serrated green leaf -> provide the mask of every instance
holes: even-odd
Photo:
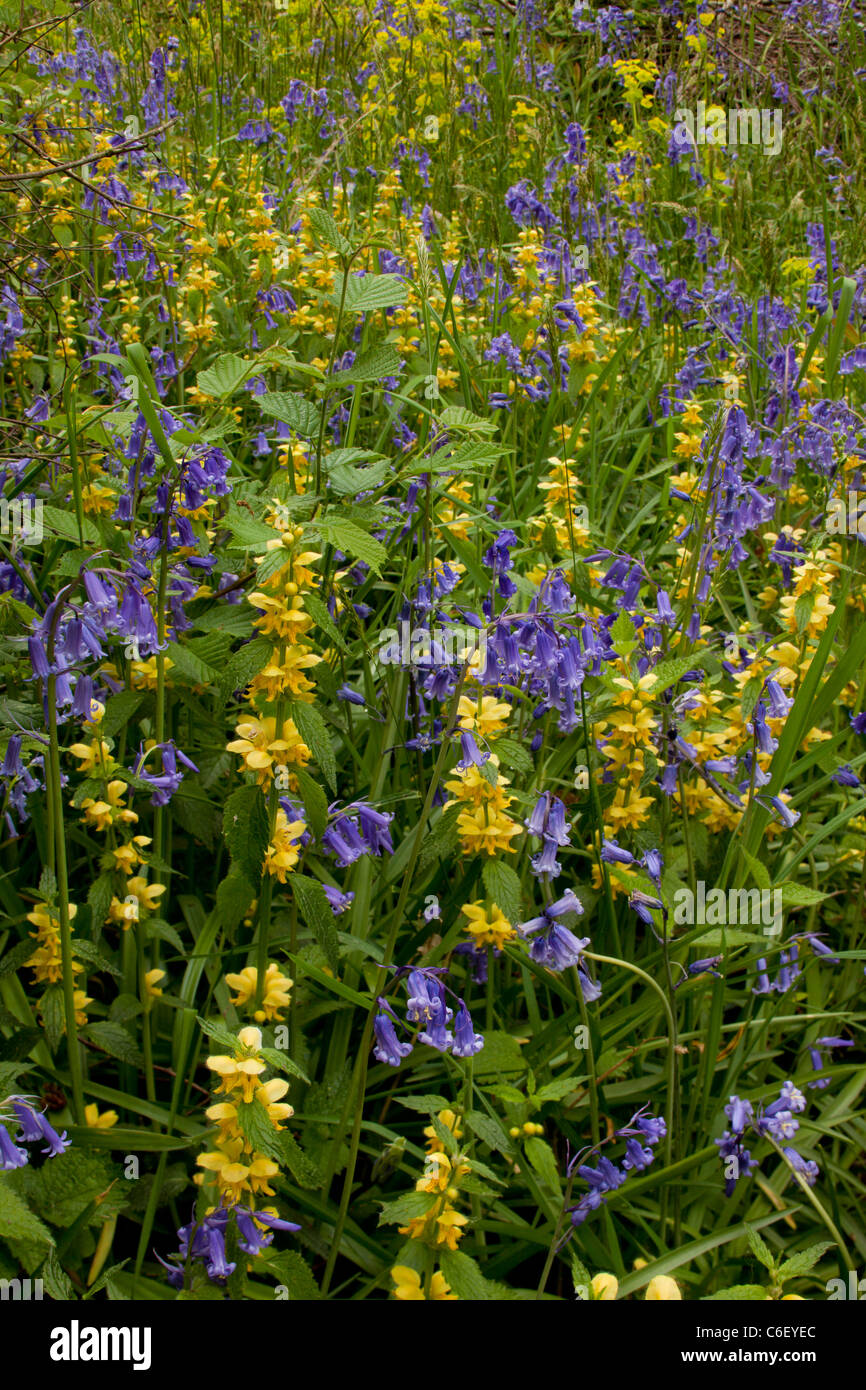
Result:
[[[308,211],[307,216],[310,223],[320,240],[334,249],[342,256],[351,256],[356,249],[340,230],[333,216],[324,209],[315,208]]]
[[[344,312],[365,312],[394,307],[405,302],[407,295],[407,287],[404,281],[392,274],[366,274],[362,276],[350,274],[346,284],[343,304]],[[343,277],[338,274],[335,278],[334,292],[330,297],[332,302],[339,305],[342,291]]]
[[[99,1021],[87,1025],[82,1031],[82,1036],[110,1055],[137,1068],[144,1067],[144,1058],[130,1033],[121,1024],[107,1021]]]
[[[758,1232],[748,1223],[744,1223],[748,1242],[753,1254],[768,1270],[773,1271],[776,1266],[776,1260],[768,1246]]]
[[[331,969],[336,973],[339,968],[339,946],[333,912],[321,884],[318,880],[294,872],[289,879],[293,894],[297,902],[302,919],[314,933],[319,944],[326,956]]]
[[[336,792],[337,788],[336,775],[336,760],[328,729],[320,712],[311,704],[294,700],[289,705],[288,712],[305,744],[309,747],[314,758],[332,790]]]
[[[269,823],[264,794],[259,786],[242,786],[230,795],[226,802],[223,818],[223,834],[232,860],[248,880],[253,889],[257,890],[269,841]]]
[[[780,1281],[803,1276],[810,1273],[813,1268],[827,1251],[835,1247],[835,1241],[823,1241],[808,1247],[804,1250],[793,1254],[779,1266],[777,1276]]]
[[[514,1145],[499,1120],[480,1111],[468,1111],[465,1118],[467,1126],[489,1147],[511,1157],[514,1152]]]
[[[285,392],[267,392],[256,398],[261,410],[286,424],[302,437],[313,438],[318,434],[321,423],[321,409],[301,394]]]
[[[491,859],[483,867],[483,880],[488,896],[501,910],[512,926],[521,920],[521,884],[518,875],[509,865],[498,859]]]
[[[438,1194],[419,1191],[410,1191],[382,1205],[378,1220],[379,1226],[392,1224],[403,1225],[416,1218],[424,1215],[438,1202]]]
[[[198,390],[213,397],[229,396],[235,392],[255,369],[255,364],[245,362],[235,354],[229,353],[220,355],[212,365],[197,373],[196,382]]]
[[[335,373],[326,380],[327,386],[380,381],[384,378],[399,375],[402,367],[402,359],[394,347],[389,344],[380,344],[359,356],[351,367]]]
[[[371,568],[377,576],[381,576],[382,568],[388,560],[388,552],[384,546],[354,522],[347,519],[334,519],[330,518],[315,521],[315,528],[321,538],[353,560],[361,560]]]

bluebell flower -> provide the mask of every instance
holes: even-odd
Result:
[[[454,1030],[454,1041],[452,1047],[453,1055],[459,1057],[470,1057],[481,1051],[484,1045],[483,1036],[474,1032],[471,1017],[462,1000],[459,1004]]]
[[[0,1171],[10,1171],[27,1165],[29,1158],[27,1150],[16,1145],[4,1124],[0,1123]]]
[[[393,1067],[399,1067],[403,1059],[412,1052],[412,1043],[400,1043],[397,1037],[393,1021],[388,1013],[380,1012],[374,1020],[374,1029],[376,1040],[374,1055],[379,1061]],[[384,1004],[384,1000],[380,1000],[380,1004]]]

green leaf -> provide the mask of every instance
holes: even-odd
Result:
[[[6,952],[0,961],[0,978],[21,969],[33,955],[36,949],[36,943],[32,938],[24,941],[19,942]]]
[[[565,1078],[560,1078],[550,1082],[539,1089],[535,1095],[535,1100],[540,1103],[551,1102],[559,1102],[577,1089],[580,1084],[580,1078],[576,1076]]]
[[[781,887],[782,903],[783,908],[796,908],[812,906],[824,901],[829,895],[819,891],[805,884],[790,882],[774,886]]]
[[[504,1284],[486,1279],[476,1261],[461,1251],[451,1251],[441,1247],[438,1252],[439,1266],[442,1273],[453,1292],[457,1294],[459,1299],[466,1301],[497,1301],[512,1300],[518,1295]]]
[[[80,938],[73,938],[73,953],[75,957],[89,965],[96,971],[110,974],[116,977],[120,977],[121,973],[120,969],[89,940]]]
[[[507,1033],[495,1030],[484,1030],[485,1041],[483,1050],[474,1058],[474,1074],[477,1079],[494,1075],[499,1079],[509,1076],[513,1078],[518,1074],[526,1072],[527,1064],[519,1043]]]
[[[742,1285],[736,1285],[704,1298],[700,1301],[764,1301],[768,1296],[767,1286],[751,1284]]]
[[[0,1229],[5,1239],[24,1241],[43,1248],[53,1246],[54,1240],[48,1228],[32,1213],[27,1205],[9,1185],[10,1175],[0,1172]],[[51,1161],[58,1162],[59,1158]]]
[[[52,1248],[39,1272],[39,1276],[50,1299],[54,1301],[76,1301],[77,1297],[73,1284],[63,1269],[56,1254],[56,1250]]]
[[[230,507],[224,522],[232,535],[227,549],[235,549],[265,551],[269,543],[278,539],[278,532],[263,522],[254,519],[237,507]],[[283,563],[283,557],[279,557]]]
[[[431,1093],[414,1096],[397,1097],[398,1102],[405,1107],[423,1114],[432,1116],[440,1111],[452,1108],[452,1103],[440,1095]]]
[[[331,465],[327,467],[328,478],[333,490],[342,496],[355,496],[379,486],[388,478],[391,466],[388,460],[381,460],[361,469],[347,464]]]
[[[504,766],[517,772],[525,777],[531,776],[534,766],[532,758],[522,745],[508,738],[496,738],[495,751],[501,762]]]
[[[268,665],[272,657],[274,647],[271,641],[263,637],[258,637],[245,644],[231,656],[219,677],[220,695],[224,701],[236,690],[243,690],[256,675]]]
[[[295,432],[303,437],[312,438],[318,434],[321,423],[321,409],[299,393],[275,392],[267,392],[256,398],[261,410],[291,427]]]
[[[220,684],[221,673],[201,658],[187,645],[169,641],[166,652],[172,663],[171,677],[173,682],[179,681],[193,687],[207,687]]]
[[[776,1267],[776,1260],[771,1251],[757,1231],[747,1223],[744,1223],[748,1242],[754,1256],[770,1271],[774,1271]]]
[[[480,417],[464,407],[460,406],[449,405],[443,411],[439,418],[441,426],[450,431],[454,430],[475,433],[493,433],[496,429],[495,421]]]
[[[350,519],[316,519],[315,528],[322,539],[352,559],[364,561],[377,576],[381,576],[383,565],[388,561],[388,552],[384,545]]]
[[[398,276],[391,274],[365,274],[364,276],[350,275],[346,283],[343,305],[345,312],[364,312],[390,308],[405,302],[407,295],[407,285]],[[344,278],[338,274],[335,278],[335,288],[330,300],[339,306]]]
[[[82,1037],[89,1040],[111,1056],[139,1068],[144,1067],[144,1059],[138,1047],[125,1027],[117,1023],[106,1021],[99,1021],[87,1025],[82,1031]]]
[[[306,214],[310,224],[321,241],[335,249],[342,256],[347,257],[352,255],[356,248],[342,233],[332,215],[322,208],[313,208]]]
[[[297,1077],[309,1085],[310,1079],[299,1066],[286,1054],[278,1049],[267,1047],[260,1047],[259,1053],[272,1069],[284,1072]]]
[[[113,893],[114,874],[109,872],[96,877],[90,887],[87,896],[87,900],[92,912],[92,919],[95,924],[103,924],[107,918]]]
[[[746,682],[741,693],[741,715],[744,722],[750,720],[760,695],[763,685],[763,677],[759,678],[753,678]]]
[[[770,890],[771,883],[768,869],[757,859],[746,851],[742,851],[744,859],[748,867],[751,872],[756,884],[762,890]]]
[[[731,947],[756,943],[766,943],[766,938],[760,934],[735,927],[723,927],[709,930],[693,940],[692,945],[711,950],[720,947]]]
[[[438,1194],[419,1191],[410,1191],[382,1205],[378,1221],[379,1226],[389,1224],[404,1225],[413,1219],[424,1215],[438,1202]]]
[[[634,626],[631,620],[625,612],[621,610],[610,629],[610,635],[614,648],[619,655],[627,658],[637,645]]]
[[[344,653],[348,652],[348,648],[325,604],[319,596],[311,592],[305,592],[304,597],[304,606],[317,625],[337,648]]]
[[[650,692],[655,695],[659,694],[681,680],[685,674],[702,666],[704,654],[697,654],[692,656],[675,658],[661,662],[651,672],[655,679]]]
[[[237,1038],[222,1022],[209,1020],[198,1015],[196,1020],[203,1032],[228,1054],[234,1056],[240,1045]]]
[[[550,1190],[553,1195],[561,1196],[561,1186],[559,1173],[555,1157],[551,1146],[543,1139],[537,1136],[528,1137],[523,1146],[526,1154],[533,1168],[541,1180]]]
[[[478,1111],[469,1111],[465,1117],[467,1126],[486,1144],[491,1148],[509,1156],[513,1155],[514,1151],[512,1141],[499,1121],[493,1117]]]
[[[230,795],[226,802],[223,818],[223,834],[232,860],[248,880],[253,889],[257,889],[261,879],[263,864],[269,841],[269,822],[264,794],[259,786],[242,786]]]
[[[375,381],[379,381],[386,377],[399,375],[402,367],[402,359],[394,347],[389,344],[381,344],[359,356],[350,368],[335,373],[326,380],[326,386]]]
[[[305,744],[309,747],[327,782],[335,793],[337,788],[336,775],[336,761],[328,730],[324,720],[318,709],[308,703],[300,701],[291,701],[289,705],[288,712]]]
[[[296,767],[294,770],[303,803],[307,825],[316,839],[320,839],[327,826],[328,814],[328,803],[326,793],[313,778],[301,768]]]
[[[269,1257],[264,1265],[257,1265],[256,1273],[262,1272],[273,1277],[279,1285],[285,1287],[291,1300],[304,1301],[315,1301],[321,1299],[321,1294],[310,1267],[299,1253],[293,1250],[286,1250]]]
[[[834,1248],[836,1242],[824,1241],[813,1245],[800,1252],[796,1252],[781,1264],[777,1273],[777,1278],[781,1281],[808,1274],[828,1250]]]
[[[72,511],[67,511],[48,505],[43,505],[42,514],[43,528],[45,532],[76,544],[80,544],[77,520]],[[101,538],[98,530],[90,518],[83,518],[81,535],[84,542],[95,547],[100,544]]]
[[[301,1148],[293,1136],[286,1131],[279,1134],[280,1156],[277,1160],[287,1167],[300,1185],[308,1190],[322,1188],[324,1181],[324,1176],[316,1164]]]
[[[218,887],[216,895],[216,911],[221,925],[226,932],[232,933],[247,914],[255,897],[255,892],[244,873],[236,865]]]
[[[229,396],[235,392],[255,369],[255,364],[245,362],[234,353],[221,354],[210,367],[198,373],[196,379],[198,390],[211,396],[218,397]]]
[[[290,876],[289,880],[302,917],[307,926],[313,931],[320,946],[325,953],[331,968],[336,974],[339,968],[339,946],[333,913],[321,883],[317,880],[295,872]]]
[[[41,997],[40,1002],[39,1014],[44,1027],[48,1045],[52,1052],[56,1051],[65,1032],[65,1012],[63,987],[59,984],[47,986]]]
[[[509,865],[498,859],[491,859],[484,866],[482,875],[487,894],[502,911],[512,926],[521,920],[521,884],[518,875]]]

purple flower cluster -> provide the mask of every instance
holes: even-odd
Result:
[[[630,1173],[646,1171],[655,1158],[653,1149],[667,1133],[665,1119],[642,1113],[648,1107],[644,1107],[629,1120],[625,1127],[614,1132],[612,1139],[626,1139],[625,1152],[619,1167],[606,1156],[601,1156],[594,1167],[587,1164],[576,1165],[578,1160],[573,1160],[568,1169],[569,1177],[575,1171],[588,1185],[589,1190],[570,1211],[572,1227],[580,1226],[592,1211],[596,1210],[603,1204],[608,1193],[614,1191],[625,1183]]]
[[[42,1153],[50,1157],[58,1156],[71,1146],[71,1141],[67,1140],[65,1131],[59,1135],[41,1111],[37,1110],[28,1098],[21,1096],[10,1096],[0,1104],[0,1173],[27,1166],[30,1156],[23,1144],[45,1143]]]
[[[378,1061],[397,1068],[411,1052],[415,1041],[427,1045],[440,1052],[451,1052],[454,1057],[471,1057],[482,1050],[484,1043],[483,1036],[475,1032],[468,1009],[444,984],[440,977],[448,971],[442,967],[415,968],[401,967],[397,972],[398,977],[405,977],[407,991],[406,1024],[403,1024],[384,997],[379,997],[380,1011],[374,1021],[376,1043],[374,1054]],[[400,1042],[395,1025],[404,1029],[408,1023],[420,1025],[412,1041]],[[454,1010],[447,1004],[446,993],[451,993],[457,1005],[456,1020]],[[448,1027],[453,1023],[453,1031]]]
[[[274,1230],[296,1232],[302,1228],[266,1211],[252,1211],[238,1204],[230,1208],[220,1207],[209,1213],[201,1221],[193,1221],[178,1230],[179,1254],[175,1257],[187,1264],[192,1260],[202,1261],[208,1278],[217,1283],[224,1283],[236,1269],[236,1262],[227,1259],[226,1240],[230,1217],[236,1221],[238,1249],[247,1255],[253,1256],[272,1243]],[[180,1291],[185,1285],[185,1270],[156,1256],[167,1271],[167,1283]]]
[[[743,1145],[747,1131],[757,1138],[766,1136],[781,1145],[783,1154],[793,1168],[803,1176],[811,1187],[820,1175],[816,1161],[804,1159],[797,1150],[782,1141],[793,1139],[799,1128],[799,1121],[794,1117],[806,1109],[806,1097],[787,1079],[783,1084],[778,1098],[769,1105],[756,1111],[750,1101],[732,1095],[724,1110],[731,1126],[715,1141],[724,1164],[726,1197],[733,1194],[738,1178],[750,1175],[760,1164]]]

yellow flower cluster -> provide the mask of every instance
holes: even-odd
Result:
[[[261,1004],[251,1015],[257,1023],[282,1021],[284,1016],[282,1011],[290,1005],[290,991],[294,981],[283,974],[275,963],[268,963],[265,973],[263,994]],[[258,981],[258,971],[256,966],[248,966],[238,973],[228,973],[225,978],[229,988],[237,992],[231,1002],[235,1008],[245,1008],[255,1004]]]
[[[498,772],[498,758],[492,753],[487,766],[492,765],[497,773],[495,784],[488,780],[483,770],[472,764],[445,783],[447,790],[455,794],[446,804],[444,810],[454,805],[463,804],[457,818],[457,826],[464,853],[487,853],[490,857],[499,852],[515,852],[510,840],[521,832],[521,826],[505,813],[514,800],[503,789],[510,781]]]
[[[430,1137],[424,1175],[415,1184],[416,1191],[433,1195],[435,1199],[424,1213],[409,1220],[406,1226],[398,1228],[400,1233],[433,1247],[442,1246],[455,1251],[469,1218],[458,1210],[454,1204],[458,1197],[461,1179],[470,1172],[470,1167],[459,1154],[449,1157],[431,1125],[425,1132]],[[452,1111],[442,1111],[437,1118],[457,1137],[461,1134],[457,1118]]]
[[[473,903],[465,904],[461,911],[469,920],[469,925],[464,929],[471,935],[473,947],[477,949],[488,944],[500,951],[505,943],[516,937],[516,930],[495,902],[481,900]]]
[[[293,1107],[281,1102],[288,1089],[288,1081],[277,1078],[264,1082],[260,1079],[268,1064],[260,1054],[262,1035],[259,1028],[251,1026],[239,1030],[234,1055],[214,1055],[208,1057],[206,1066],[220,1078],[215,1094],[227,1097],[208,1108],[207,1117],[219,1126],[213,1150],[200,1154],[196,1163],[206,1171],[196,1179],[204,1183],[206,1174],[213,1174],[223,1205],[231,1206],[241,1202],[254,1209],[258,1195],[274,1196],[269,1183],[279,1172],[279,1165],[265,1154],[257,1150],[244,1133],[242,1115],[244,1106],[262,1106],[262,1115],[275,1132],[284,1130],[282,1122],[293,1114]]]
[[[59,910],[52,905],[41,903],[26,915],[28,920],[37,930],[28,934],[38,942],[34,952],[24,963],[24,967],[34,970],[34,984],[57,985],[62,979],[62,960]],[[82,989],[74,989],[75,1018],[78,1025],[84,1025],[87,1021],[85,1010],[92,1001]],[[80,962],[73,960],[71,966],[73,978],[81,973],[84,968]],[[78,911],[77,904],[69,903],[68,908],[70,927]]]

